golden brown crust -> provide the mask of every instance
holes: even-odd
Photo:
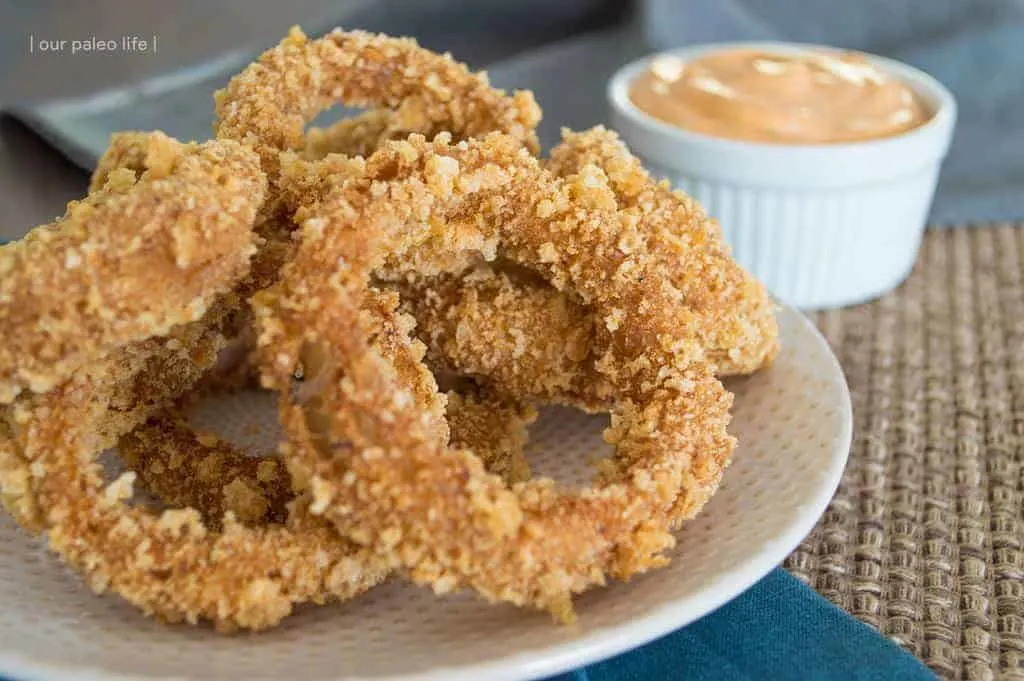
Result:
[[[205,525],[198,510],[187,508],[155,512],[125,503],[131,496],[134,473],[127,473],[108,485],[95,459],[96,454],[139,420],[118,416],[114,405],[133,375],[150,370],[147,356],[131,353],[112,365],[112,358],[80,368],[66,383],[43,395],[26,395],[7,408],[0,426],[0,480],[6,505],[24,522],[46,532],[49,545],[70,566],[83,572],[94,591],[114,591],[146,612],[171,622],[209,620],[222,630],[267,628],[291,612],[292,604],[349,598],[380,582],[385,572],[370,554],[341,539],[333,529],[310,513],[307,499],[296,499],[284,524],[248,526],[228,517],[219,531]]]
[[[304,149],[303,127],[319,113],[335,103],[353,107],[397,109],[394,115],[388,116],[382,138],[406,135],[413,132],[432,135],[445,130],[461,139],[496,130],[503,131],[536,149],[534,130],[541,114],[530,92],[516,92],[510,97],[490,86],[485,76],[473,73],[447,55],[439,55],[418,46],[414,40],[356,31],[335,31],[311,41],[296,27],[284,40],[235,77],[224,90],[216,92],[217,120],[214,127],[218,138],[236,139],[252,146],[262,157],[265,171],[276,177],[280,151]]]
[[[629,247],[643,249],[647,256],[660,261],[685,299],[687,306],[699,316],[697,331],[709,358],[720,375],[749,374],[769,363],[778,351],[778,329],[775,317],[776,306],[764,286],[732,259],[716,222],[708,217],[698,203],[680,191],[673,191],[666,182],[655,182],[636,157],[631,154],[616,133],[599,126],[583,132],[563,131],[563,141],[552,150],[548,169],[561,176],[575,175],[589,165],[600,167],[606,175],[624,216],[640,225],[641,242]]]
[[[433,364],[473,376],[503,392],[569,404],[594,412],[609,405],[614,391],[594,365],[601,343],[600,324],[589,309],[542,281],[508,274],[499,264],[479,265],[464,274],[407,277],[395,285],[402,292],[405,309],[418,320],[417,335],[427,344]],[[613,133],[599,127],[582,133],[564,132],[565,141],[554,150],[547,168],[567,178],[590,166],[605,170],[621,219],[636,225],[637,238],[628,243],[624,237],[620,246],[659,263],[683,297],[687,308],[696,316],[693,331],[719,375],[749,373],[763,367],[777,352],[778,336],[773,303],[763,286],[731,259],[717,227],[690,198],[653,181]]]
[[[594,366],[595,320],[586,307],[542,281],[525,277],[517,272],[482,264],[462,274],[411,278],[393,285],[401,294],[403,309],[417,320],[416,335],[426,344],[431,365],[473,378],[502,394],[527,396],[540,402],[569,404],[591,411],[604,411],[611,400],[611,388]]]
[[[388,143],[367,161],[365,176],[333,190],[321,204],[300,212],[302,243],[279,283],[255,297],[261,366],[265,384],[281,391],[280,410],[289,440],[286,456],[291,467],[303,470],[316,505],[347,536],[371,548],[389,564],[405,567],[412,578],[441,592],[468,585],[488,598],[544,608],[564,619],[571,618],[570,595],[604,582],[606,573],[622,578],[665,563],[660,553],[674,542],[669,529],[698,510],[715,489],[735,443],[725,432],[731,399],[713,375],[692,332],[694,316],[659,261],[635,257],[620,247],[623,237],[638,239],[635,225],[621,219],[601,171],[591,165],[565,181],[548,175],[515,140],[496,134],[452,146],[443,136],[430,143],[415,135],[404,142]],[[540,272],[555,287],[594,307],[609,339],[595,365],[617,390],[609,438],[617,447],[616,458],[605,467],[601,484],[581,492],[557,491],[550,480],[535,479],[509,489],[469,451],[440,448],[426,433],[391,363],[367,343],[367,334],[380,322],[357,314],[371,274],[389,254],[406,253],[429,238],[431,222],[457,219],[469,206],[481,227],[497,230],[508,258]],[[293,393],[292,371],[299,363],[323,388],[312,400]]]
[[[149,339],[120,348],[88,370],[106,387],[95,398],[102,402],[91,415],[95,417],[90,423],[76,423],[76,429],[89,437],[98,450],[113,446],[118,438],[157,411],[169,405],[192,388],[216,361],[232,332],[235,302],[227,295],[217,301],[201,320],[175,328],[165,337]],[[32,531],[43,531],[46,526],[45,515],[32,491],[22,456],[14,449],[0,449],[0,491],[6,508],[20,524]],[[17,404],[47,404],[42,397],[23,394],[14,404],[0,410],[0,424],[4,424]],[[47,413],[41,406],[40,417],[45,418]]]
[[[125,344],[166,333],[174,326],[201,318],[227,279],[236,279],[247,270],[253,250],[253,221],[266,184],[253,154],[234,142],[212,142],[201,145],[183,145],[155,132],[147,138],[147,171],[138,178],[129,170],[112,172],[103,188],[70,205],[63,219],[35,229],[22,240],[0,247],[0,337],[0,403],[10,402],[21,390],[46,391],[68,376],[74,369]]]
[[[227,513],[246,526],[286,522],[288,515],[288,506],[295,498],[290,476],[282,460],[272,452],[249,452],[221,439],[214,434],[195,430],[189,423],[187,415],[179,409],[167,409],[153,416],[119,440],[118,451],[126,468],[136,474],[143,489],[168,507],[196,509],[209,528],[219,530]],[[473,447],[489,470],[512,484],[529,478],[529,467],[524,454],[528,427],[537,417],[536,409],[511,398],[498,396],[465,384],[447,392],[446,418],[451,432],[449,443],[456,448]]]
[[[230,512],[238,522],[250,526],[268,523],[283,523],[288,517],[288,505],[294,498],[290,477],[281,460],[267,455],[254,456],[211,434],[193,430],[182,413],[165,410],[119,440],[118,451],[127,469],[136,473],[144,489],[169,507],[196,509],[210,529],[220,530],[226,513]]]
[[[81,365],[63,383],[43,394],[24,393],[5,409],[0,424],[0,488],[4,504],[26,528],[45,531],[51,548],[71,566],[82,571],[95,591],[113,590],[148,613],[170,621],[209,619],[222,629],[271,627],[291,610],[292,604],[350,597],[377,583],[385,575],[372,555],[341,539],[327,524],[310,514],[306,497],[294,500],[283,523],[248,526],[228,517],[219,529],[205,525],[196,509],[174,509],[156,513],[126,503],[133,480],[131,472],[108,485],[95,461],[96,454],[193,387],[245,323],[240,300],[234,292],[247,268],[219,268],[217,244],[205,239],[207,221],[226,221],[244,207],[247,217],[243,242],[233,245],[235,257],[247,262],[251,249],[253,217],[261,202],[264,179],[256,156],[227,140],[189,148],[157,136],[145,155],[146,172],[137,177],[139,138],[127,137],[98,173],[108,173],[107,187],[143,187],[171,213],[151,212],[149,202],[133,202],[140,225],[124,221],[101,225],[94,231],[129,226],[145,235],[159,225],[176,237],[174,255],[192,268],[214,302],[199,320],[169,329],[169,336],[137,340],[118,338],[106,356]],[[159,257],[168,246],[140,251],[153,259],[154,273],[168,279],[146,285],[145,280],[132,281],[132,294],[157,296],[171,318],[188,321],[202,313],[202,307],[172,295],[190,276],[161,271]],[[193,186],[181,181],[182,168],[195,174],[193,157],[215,168]],[[73,288],[64,292],[69,305],[86,307],[87,295]],[[206,193],[228,194],[233,201],[210,205]],[[107,188],[98,208],[121,201]],[[20,289],[13,292],[15,302],[37,304]],[[90,259],[88,272],[104,273],[101,263]],[[107,255],[131,256],[134,251],[111,250]],[[158,333],[159,327],[150,326],[145,335]],[[243,167],[231,152],[249,164]],[[110,169],[115,162],[129,167]],[[275,277],[277,265],[267,267]]]

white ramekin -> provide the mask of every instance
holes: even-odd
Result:
[[[718,220],[737,260],[765,283],[773,294],[791,305],[808,310],[864,302],[894,288],[907,277],[915,261],[941,165],[949,145],[956,118],[956,103],[950,92],[928,74],[894,60],[868,55],[872,62],[909,85],[934,113],[929,122],[898,136],[861,142],[821,145],[787,145],[727,140],[689,131],[658,121],[635,107],[627,95],[630,83],[648,64],[650,57],[623,66],[611,79],[608,86],[612,125],[655,176],[663,177],[698,200],[712,217]],[[685,60],[722,49],[745,48],[781,53],[834,48],[790,43],[759,42],[704,44],[667,52]]]

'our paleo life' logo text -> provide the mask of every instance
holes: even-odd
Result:
[[[94,35],[75,39],[47,38],[30,34],[28,42],[30,54],[68,54],[75,55],[109,53],[139,53],[153,53],[157,51],[158,36],[123,35],[116,38],[102,38]]]

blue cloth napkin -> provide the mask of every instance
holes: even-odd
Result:
[[[690,625],[632,652],[549,680],[554,681],[752,681],[757,680],[798,681],[922,681],[937,678],[921,662],[888,639],[835,606],[782,569],[776,569],[750,590],[713,613]]]

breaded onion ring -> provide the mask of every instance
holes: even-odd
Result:
[[[150,464],[181,454],[190,457],[163,471],[146,464],[143,475],[167,501],[195,506],[157,512],[127,505],[136,473],[129,472],[107,486],[94,457],[153,410],[132,402],[129,412],[119,411],[135,378],[146,377],[148,387],[173,384],[178,365],[166,361],[165,348],[202,347],[194,338],[177,340],[152,339],[121,349],[108,359],[80,368],[66,383],[43,395],[26,395],[7,408],[0,423],[0,484],[7,504],[27,526],[46,531],[51,547],[70,565],[84,572],[95,591],[113,590],[146,612],[170,621],[210,619],[219,630],[268,628],[288,614],[295,603],[350,599],[381,581],[388,571],[380,557],[341,538],[326,522],[310,513],[308,495],[286,500],[279,464],[242,464],[239,453],[194,435],[185,426],[168,429],[166,421],[153,432],[144,428],[128,438],[129,459]],[[355,322],[373,328],[372,348],[385,358],[418,416],[418,431],[441,448],[449,439],[442,412],[445,401],[431,375],[421,363],[424,346],[410,337],[412,319],[392,313],[398,302],[394,293],[382,292],[366,296]],[[217,495],[210,479],[193,479],[188,487],[171,488],[208,466],[213,479],[233,469],[241,476],[240,485],[227,483]],[[220,342],[201,358],[189,357],[187,364],[193,383],[214,360]],[[316,376],[296,381],[295,396],[314,402],[321,386]],[[532,412],[519,408],[511,441],[516,443]],[[476,437],[480,414],[460,430],[462,437]],[[248,486],[245,476],[266,477],[266,485]],[[196,322],[183,328],[198,331],[205,327]],[[183,440],[190,444],[185,451],[175,449]]]
[[[427,344],[431,363],[451,371],[472,376],[499,391],[600,411],[614,398],[613,386],[593,366],[600,349],[600,323],[589,310],[542,281],[499,263],[479,266],[467,274],[432,277],[409,277],[395,285],[402,294],[404,310],[418,319],[417,335]],[[591,164],[607,172],[622,220],[637,224],[638,239],[621,239],[618,247],[661,265],[696,317],[693,330],[719,375],[750,373],[770,361],[778,347],[774,305],[763,286],[730,258],[717,227],[690,198],[653,181],[613,133],[599,127],[583,133],[564,132],[564,142],[555,149],[547,166],[561,176],[571,176]]]
[[[553,149],[546,167],[558,176],[569,176],[591,163],[607,173],[621,211],[642,224],[643,248],[654,257],[661,258],[672,271],[673,281],[702,319],[699,329],[708,356],[721,376],[748,374],[768,364],[779,350],[774,304],[764,287],[730,258],[717,224],[689,197],[653,180],[614,132],[599,126],[583,132],[563,131],[563,141]],[[595,409],[608,398],[608,386],[592,383],[596,377],[578,357],[556,357],[551,326],[570,331],[569,353],[583,350],[582,338],[590,335],[593,324],[583,309],[555,300],[558,294],[545,284],[496,272],[490,280],[480,266],[464,283],[450,273],[436,279],[420,276],[405,279],[401,288],[408,311],[419,320],[419,336],[429,345],[433,361],[458,372],[485,377],[504,372],[518,373],[518,380],[495,379],[501,390]],[[367,155],[385,139],[381,133],[391,112],[373,111],[308,133],[304,157],[317,160],[330,153]],[[498,356],[503,338],[514,337],[525,353],[517,354],[514,363]],[[474,299],[485,299],[502,307],[478,306]],[[590,394],[578,392],[579,385],[590,383]],[[519,365],[537,365],[537,372]],[[570,390],[559,394],[558,384]]]
[[[67,382],[43,395],[25,395],[6,409],[0,424],[0,482],[6,503],[26,525],[46,531],[49,545],[68,565],[82,572],[95,592],[113,591],[149,614],[170,622],[209,620],[220,630],[263,629],[274,625],[291,612],[293,604],[351,598],[379,582],[387,572],[378,558],[346,540],[320,518],[310,515],[308,497],[293,500],[284,523],[248,526],[228,515],[219,530],[205,524],[198,509],[184,508],[157,512],[128,504],[135,476],[129,471],[108,485],[94,457],[138,420],[121,418],[115,406],[132,376],[170,377],[174,374],[159,372],[135,348],[78,369]]]
[[[323,110],[338,102],[351,107],[396,109],[395,113],[380,120],[380,127],[375,133],[381,139],[415,132],[432,135],[444,130],[461,139],[493,131],[505,132],[536,150],[535,129],[541,114],[530,92],[517,91],[510,97],[490,86],[484,75],[471,73],[465,65],[420,47],[414,40],[364,32],[335,30],[321,38],[310,41],[296,26],[279,45],[267,51],[215,95],[217,118],[214,127],[217,137],[240,140],[256,149],[273,183],[281,150],[302,150],[306,144],[303,134],[304,126]]]
[[[91,440],[98,450],[113,446],[118,438],[157,411],[168,406],[193,387],[214,364],[234,332],[235,316],[232,311],[236,304],[229,295],[218,300],[201,320],[172,329],[166,337],[152,338],[117,349],[90,369],[94,381],[105,386],[95,397],[103,402],[92,415],[93,421],[75,423],[76,428]],[[0,499],[18,523],[34,533],[46,528],[45,513],[30,490],[31,476],[12,440],[7,447],[0,447]],[[46,404],[39,414],[43,418],[54,403],[25,392],[15,403]],[[0,424],[10,417],[11,405],[0,409]]]
[[[364,32],[335,30],[320,39],[310,40],[296,26],[279,45],[268,50],[215,94],[217,118],[213,127],[218,138],[236,139],[259,152],[271,185],[270,200],[263,210],[264,222],[290,230],[292,205],[278,205],[279,197],[295,194],[287,186],[279,187],[281,166],[288,158],[283,151],[303,152],[311,143],[303,135],[304,126],[318,114],[333,105],[395,108],[393,112],[365,115],[346,128],[354,136],[373,135],[373,142],[416,132],[432,135],[445,130],[460,139],[493,131],[505,132],[534,150],[538,148],[535,131],[541,112],[529,91],[517,91],[510,96],[490,86],[484,74],[476,74],[447,55],[441,55],[419,47],[414,40]],[[443,271],[466,266],[456,253],[428,268],[420,262],[420,270]],[[381,271],[412,268],[399,263],[388,263]],[[280,236],[269,236],[270,241],[287,242]],[[444,234],[443,226],[437,226],[438,239]],[[440,253],[449,249],[434,248],[431,252]]]
[[[268,456],[255,456],[211,434],[196,431],[189,424],[186,416],[178,411],[168,410],[152,418],[122,438],[118,444],[118,450],[127,469],[136,474],[144,489],[169,507],[190,507],[199,512],[204,522],[212,529],[220,529],[226,514],[230,512],[238,522],[249,526],[266,523],[283,523],[288,517],[288,505],[294,498],[290,476],[279,458]]]
[[[288,505],[295,497],[290,477],[282,460],[265,452],[254,455],[210,433],[196,431],[189,423],[187,414],[177,409],[168,409],[150,419],[119,440],[118,451],[127,469],[135,473],[142,488],[169,507],[190,507],[196,509],[210,528],[219,530],[227,512],[242,524],[281,523],[287,519]],[[472,387],[460,386],[459,390],[448,391],[446,417],[451,432],[449,443],[452,447],[473,447],[488,469],[511,484],[529,479],[529,469],[523,450],[527,437],[526,427],[536,419],[536,410],[513,399],[493,396]]]
[[[119,345],[102,358],[78,367],[63,383],[43,394],[24,393],[0,413],[0,489],[5,506],[28,528],[46,532],[50,547],[69,565],[83,572],[95,591],[113,590],[148,613],[169,621],[210,619],[219,629],[271,627],[290,612],[293,604],[348,598],[381,581],[386,571],[372,554],[341,538],[332,527],[309,513],[307,496],[293,500],[283,523],[248,527],[229,515],[219,529],[205,525],[198,510],[186,508],[157,512],[124,503],[131,495],[134,473],[127,473],[108,485],[95,456],[152,414],[191,388],[214,362],[231,335],[238,332],[239,301],[233,292],[247,268],[227,269],[206,258],[207,265],[192,276],[204,282],[216,302],[200,320],[171,329],[169,337],[155,337]],[[443,403],[432,377],[416,362],[409,376],[427,376],[428,382],[406,384],[407,390],[425,395],[419,409],[425,418],[436,411],[437,429],[448,435],[442,416]],[[233,141],[199,146],[200,153],[219,148],[239,151],[249,163],[248,175],[260,179],[243,198],[248,207],[248,236],[263,180],[256,158]],[[422,357],[422,345],[408,340],[408,321],[394,319],[396,327],[375,347],[386,355],[392,346],[402,346],[401,357]],[[197,206],[207,206],[204,192],[242,182],[247,175],[227,162],[199,191]],[[162,228],[175,235],[188,226],[204,225],[206,213],[198,209],[167,214]],[[155,183],[154,154],[147,153],[139,186]],[[376,299],[391,310],[395,304],[393,293],[363,299],[372,314]],[[68,290],[69,305],[87,307],[87,294]],[[107,187],[121,176],[132,182],[133,169],[113,170]],[[166,304],[168,317],[189,319],[189,315]],[[180,284],[174,279],[158,287],[159,294]],[[186,195],[171,197],[172,207],[191,200]],[[236,249],[248,255],[251,245],[247,238]],[[215,205],[217,210],[237,210],[236,206]],[[169,172],[185,164],[176,160]]]
[[[543,608],[563,619],[572,618],[571,595],[603,582],[606,574],[623,578],[665,563],[662,551],[675,541],[669,531],[682,519],[692,516],[714,492],[735,444],[726,431],[731,397],[715,378],[692,331],[696,319],[660,261],[636,257],[619,245],[641,239],[635,224],[621,218],[601,170],[590,165],[565,181],[548,175],[515,139],[495,134],[453,146],[442,136],[429,143],[415,134],[404,142],[388,143],[368,160],[364,177],[336,188],[321,204],[299,212],[302,243],[277,284],[254,297],[263,383],[280,391],[281,420],[290,439],[284,453],[291,468],[304,471],[314,498],[313,508],[330,518],[345,536],[371,548],[391,566],[404,566],[412,579],[442,593],[466,585],[490,599]],[[534,479],[510,489],[470,451],[441,448],[424,431],[423,420],[389,360],[373,350],[368,334],[389,316],[369,321],[359,312],[373,271],[390,255],[405,252],[429,238],[430,223],[469,220],[500,233],[502,249],[511,260],[537,271],[556,287],[593,307],[609,339],[595,365],[617,390],[607,439],[616,446],[616,456],[605,464],[599,484],[581,491],[558,491],[550,479]],[[320,387],[314,394],[297,393],[292,376],[297,365]]]
[[[624,220],[635,221],[639,226],[640,243],[621,243],[622,248],[637,249],[662,264],[692,311],[700,318],[695,330],[707,354],[707,358],[723,376],[751,373],[770,363],[778,351],[778,330],[775,314],[776,306],[763,285],[733,260],[723,240],[718,223],[707,216],[697,202],[680,191],[673,191],[665,181],[656,183],[614,132],[599,126],[583,132],[563,131],[563,141],[552,150],[548,169],[562,177],[578,174],[588,165],[595,165],[603,170],[615,195]]]
[[[253,252],[253,222],[266,186],[254,154],[232,141],[185,145],[154,132],[147,139],[148,171],[138,178],[130,171],[113,172],[103,187],[79,202],[71,202],[63,219],[32,230],[24,239],[0,247],[0,376],[0,403],[9,403],[24,389],[42,393],[63,380],[76,368],[123,345],[168,332],[173,326],[199,319],[212,302],[218,283],[244,273]]]

